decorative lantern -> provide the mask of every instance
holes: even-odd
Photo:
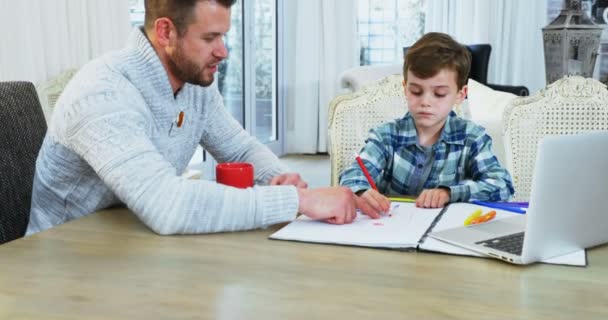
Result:
[[[589,78],[592,77],[595,64],[598,53],[601,35],[603,27],[595,24],[586,14],[581,8],[581,0],[566,0],[566,8],[560,12],[559,16],[543,29],[544,49],[546,73],[546,80],[548,84],[560,79],[565,75],[578,75]]]

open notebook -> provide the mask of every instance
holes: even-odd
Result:
[[[461,226],[466,218],[477,209],[481,209],[485,212],[492,210],[497,212],[496,219],[502,219],[512,217],[515,213],[483,207],[467,203],[454,203],[443,209],[428,209],[418,208],[412,203],[393,203],[389,214],[379,219],[375,220],[359,213],[354,223],[343,225],[334,225],[312,220],[303,215],[269,237],[273,239],[334,244],[407,250],[419,250],[461,255],[484,257],[483,255],[426,236],[432,232]],[[587,262],[585,249],[564,256],[552,258],[542,262],[548,263],[581,266],[585,266]]]

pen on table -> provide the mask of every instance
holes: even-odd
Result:
[[[526,211],[519,207],[511,206],[512,205],[501,204],[492,202],[478,201],[474,200],[470,202],[473,204],[477,204],[478,205],[502,210],[517,213],[524,214],[527,212]]]
[[[529,204],[528,202],[491,202],[499,205],[503,205],[513,207],[528,208]]]
[[[526,202],[500,202],[503,203],[509,204],[520,205],[526,205],[526,206],[530,203]]]
[[[388,199],[395,202],[399,202],[414,203],[416,202],[416,199],[408,198],[404,197],[388,196],[387,197]]]
[[[366,178],[368,182],[374,190],[378,191],[378,190],[373,180],[365,166],[362,160],[359,156],[356,156],[356,160],[358,163]]]

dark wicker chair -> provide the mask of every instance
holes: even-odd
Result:
[[[40,148],[47,128],[42,108],[39,101],[37,93],[33,84],[28,82],[0,82],[0,244],[22,237],[26,230],[29,219],[35,163]]]

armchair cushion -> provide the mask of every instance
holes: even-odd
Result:
[[[472,79],[468,79],[468,90],[469,112],[470,110],[472,120],[500,119],[506,107],[513,99],[517,98],[517,95],[510,93],[501,91],[497,91]]]
[[[511,93],[494,90],[470,78],[468,84],[468,97],[469,111],[471,114],[471,120],[485,128],[488,135],[492,138],[493,144],[493,150],[499,162],[502,166],[507,167],[506,153],[503,141],[502,119],[505,109],[510,102],[518,97]]]

